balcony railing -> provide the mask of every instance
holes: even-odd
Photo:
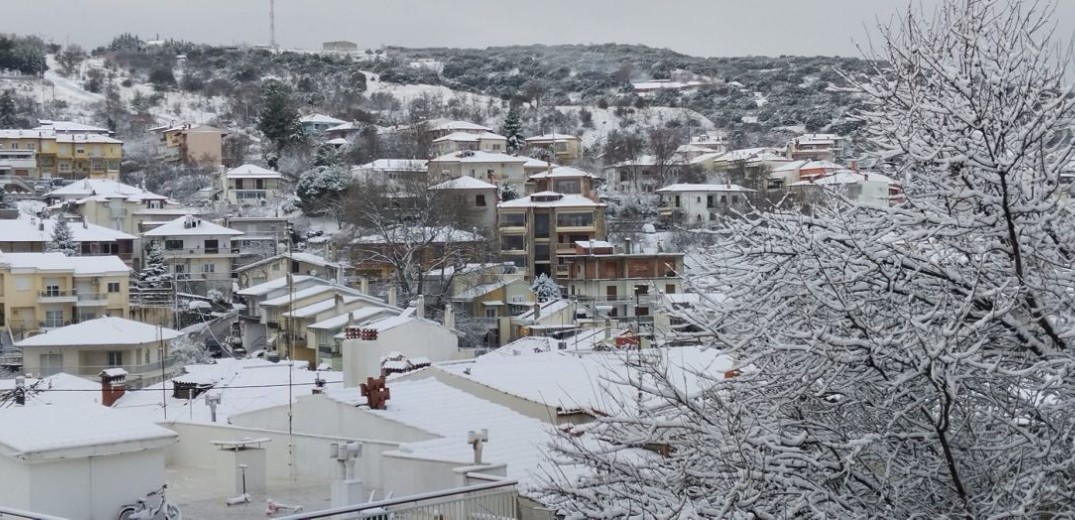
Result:
[[[107,293],[77,293],[77,300],[76,305],[83,306],[103,306],[107,305]]]
[[[480,519],[495,520],[505,520],[519,518],[516,480],[503,480],[458,488],[324,510],[298,514],[282,518],[289,520],[307,520],[329,518],[344,514],[343,518],[366,519],[402,518],[456,520]]]
[[[41,303],[60,303],[73,302],[77,301],[76,291],[70,290],[66,291],[56,290],[46,290],[38,292],[38,301]]]

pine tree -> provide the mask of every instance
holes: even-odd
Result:
[[[553,279],[549,278],[547,274],[541,273],[535,280],[531,287],[536,295],[539,302],[545,302],[555,300],[559,300],[561,296],[560,288]]]
[[[77,256],[79,251],[72,231],[66,221],[59,217],[53,227],[51,241],[46,249],[50,252],[60,252],[68,256]]]
[[[0,186],[0,209],[8,209],[12,202],[6,191],[3,186]]]
[[[144,287],[158,287],[168,272],[165,263],[164,254],[159,242],[153,242],[147,255],[143,269],[138,273],[138,279]]]
[[[525,138],[522,132],[522,124],[519,115],[514,107],[509,110],[506,117],[502,131],[503,135],[507,138],[507,149],[514,154],[525,147]]]
[[[0,128],[15,128],[19,126],[17,111],[12,94],[9,89],[0,94]]]
[[[287,86],[277,81],[269,81],[262,87],[262,105],[258,120],[258,128],[273,144],[276,151],[280,151],[288,145],[300,139],[302,135],[302,131],[299,121],[299,113],[293,107],[290,99],[291,91]]]

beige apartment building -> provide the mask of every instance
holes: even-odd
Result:
[[[581,195],[568,194],[546,191],[498,204],[499,218],[498,225],[502,260],[524,269],[528,279],[544,274],[559,278],[569,275],[568,266],[562,257],[568,255],[575,255],[575,242],[603,239],[605,234],[605,204],[596,202]]]
[[[125,317],[129,310],[129,282],[130,270],[118,256],[67,257],[60,253],[0,253],[0,329],[18,339],[83,321],[105,316]]]
[[[157,147],[157,159],[163,162],[210,167],[214,167],[220,165],[222,161],[222,147],[223,139],[228,133],[221,129],[207,125],[196,125],[186,123],[174,125],[167,125],[149,129],[158,136]]]
[[[73,180],[86,178],[99,179],[118,179],[122,153],[123,142],[101,133],[61,133],[49,127],[40,127],[34,130],[0,129],[0,175],[10,175],[21,178],[32,179],[60,178]]]
[[[580,158],[583,152],[583,146],[580,138],[574,135],[564,134],[552,133],[531,137],[525,139],[527,146],[531,152],[536,149],[543,149],[551,152],[553,160],[558,163],[567,165],[572,164]]]

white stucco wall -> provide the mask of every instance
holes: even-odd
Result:
[[[345,340],[342,344],[341,348],[345,387],[353,387],[365,381],[367,377],[379,377],[381,359],[393,352],[398,352],[409,358],[418,357],[425,357],[433,361],[444,361],[456,359],[458,352],[458,338],[442,326],[428,321],[414,320],[380,333],[378,339],[370,341],[364,340]]]
[[[30,510],[30,482],[28,466],[8,457],[0,457],[0,482],[4,483],[0,487],[0,505],[17,509]]]
[[[161,487],[165,482],[165,458],[162,448],[107,456],[69,459],[28,464],[29,502],[22,507],[31,511],[74,519],[109,520],[116,518],[120,508]],[[4,487],[10,482],[5,472]]]

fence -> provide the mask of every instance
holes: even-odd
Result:
[[[481,519],[486,520],[502,520],[519,518],[518,505],[517,482],[511,479],[410,496],[287,516],[284,520],[341,519],[416,520],[422,519],[455,520]]]

